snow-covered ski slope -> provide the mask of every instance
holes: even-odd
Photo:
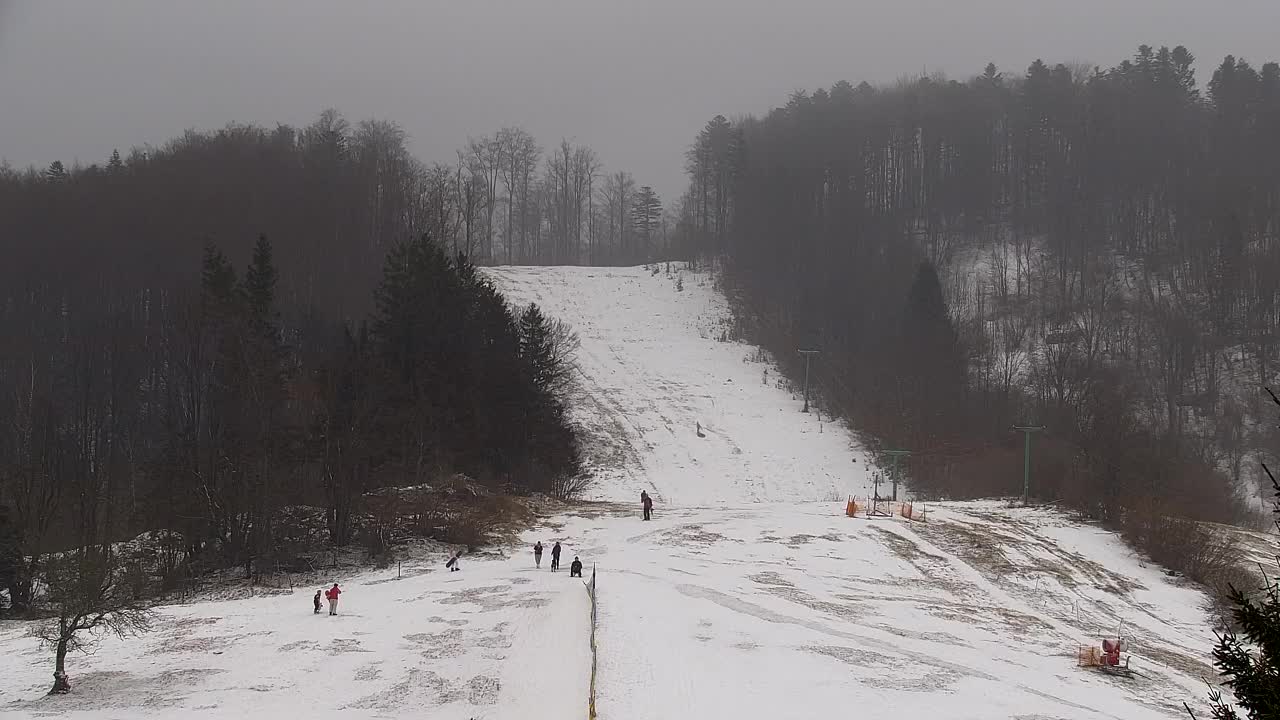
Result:
[[[444,555],[437,553],[385,570],[367,572],[345,580],[338,616],[312,614],[312,596],[319,586],[305,586],[275,594],[161,608],[152,633],[125,641],[107,638],[92,655],[71,654],[67,663],[74,693],[57,697],[43,696],[52,682],[52,655],[26,636],[27,624],[0,625],[0,718],[64,717],[91,720],[226,718],[241,720],[420,717],[444,720],[547,720],[585,716],[589,680],[589,602],[579,582],[562,573],[535,572],[528,556],[464,560],[460,572],[443,571]]]
[[[681,279],[639,268],[498,268],[491,275],[514,303],[532,302],[574,326],[580,338],[581,393],[575,400],[576,418],[591,430],[599,497],[620,502],[568,518],[545,533],[572,538],[599,574],[599,710],[602,718],[625,720],[721,717],[738,720],[870,716],[950,718],[1181,718],[1181,702],[1203,699],[1213,639],[1202,593],[1166,577],[1101,528],[1071,523],[1057,511],[1006,509],[999,503],[960,503],[930,508],[927,524],[848,518],[832,496],[867,495],[868,462],[846,432],[800,410],[799,400],[776,386],[776,372],[749,346],[721,341],[729,310],[707,275],[684,273]],[[1138,677],[1125,681],[1076,667],[1077,649],[1119,632],[1130,638]],[[643,487],[660,498],[652,523],[640,521],[636,496]]]
[[[864,491],[869,469],[851,436],[838,424],[826,423],[818,413],[802,414],[800,399],[779,388],[780,376],[770,364],[760,361],[756,347],[721,341],[729,326],[728,306],[707,275],[675,271],[669,276],[639,268],[566,268],[510,267],[489,271],[509,300],[520,304],[537,303],[546,314],[570,322],[582,342],[578,357],[580,391],[574,403],[575,417],[587,432],[586,453],[598,478],[594,491],[597,499],[633,501],[645,488],[659,501],[687,506],[742,502],[826,500]]]
[[[928,523],[845,517],[837,495],[866,495],[867,460],[846,432],[801,408],[751,346],[720,341],[728,310],[705,275],[685,273],[678,291],[675,278],[638,269],[497,268],[490,273],[515,303],[534,302],[573,325],[582,340],[574,414],[588,432],[599,502],[582,506],[525,533],[523,546],[465,560],[461,573],[443,572],[444,554],[421,555],[403,567],[339,577],[347,591],[338,618],[311,615],[312,585],[276,595],[163,607],[153,634],[127,641],[107,640],[93,656],[71,656],[73,695],[46,699],[52,660],[19,625],[0,625],[0,717],[266,720],[279,717],[563,720],[587,717],[589,602],[581,582],[533,566],[529,546],[563,541],[565,569],[577,554],[598,575],[598,711],[602,720],[804,720],[872,716],[943,720],[1005,718],[1070,720],[1180,718],[1180,702],[1203,699],[1213,639],[1201,592],[1141,561],[1112,534],[1049,510],[1004,508],[998,501],[929,506]],[[1077,646],[1119,631],[1130,639],[1137,678],[1122,680],[1075,667]],[[658,500],[653,522],[641,521],[637,496],[646,487]]]
[[[1005,510],[997,503],[958,504],[932,510],[928,524],[845,518],[838,503],[801,503],[707,509],[661,508],[651,523],[643,523],[631,509],[572,517],[559,532],[575,539],[588,561],[596,564],[600,603],[598,702],[600,717],[633,720],[716,717],[753,720],[863,717],[889,717],[978,720],[987,718],[1142,719],[1180,717],[1181,702],[1203,699],[1211,642],[1200,591],[1174,586],[1155,567],[1144,567],[1109,534],[1069,523],[1052,511]],[[1120,631],[1131,638],[1134,668],[1143,675],[1126,681],[1076,667],[1077,646]]]

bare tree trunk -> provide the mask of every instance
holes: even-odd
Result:
[[[65,672],[65,661],[68,649],[68,639],[64,636],[58,640],[56,650],[54,680],[54,684],[49,692],[50,695],[59,694],[65,694],[71,692],[70,684]]]

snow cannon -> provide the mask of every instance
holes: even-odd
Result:
[[[1134,674],[1129,665],[1130,657],[1127,653],[1127,642],[1122,638],[1103,638],[1100,649],[1098,646],[1083,646],[1079,649],[1078,660],[1078,666],[1093,668],[1110,675],[1116,675],[1124,677],[1130,677]]]
[[[1114,667],[1120,665],[1120,654],[1125,645],[1122,639],[1104,639],[1102,645],[1103,654],[1102,659],[1104,665]]]

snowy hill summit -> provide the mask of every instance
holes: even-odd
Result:
[[[816,413],[800,414],[796,397],[783,388],[783,379],[756,347],[725,341],[731,321],[727,302],[714,288],[710,275],[656,266],[652,268],[500,267],[489,272],[507,298],[517,304],[537,303],[546,314],[571,323],[582,344],[577,357],[579,385],[574,404],[575,419],[586,431],[585,451],[595,478],[593,499],[633,502],[645,488],[661,501],[688,506],[748,502],[789,502],[841,499],[849,492],[862,490],[870,469],[849,432]]]
[[[1203,593],[1143,562],[1110,533],[1048,509],[1007,508],[997,501],[929,504],[925,523],[895,517],[845,517],[845,496],[868,496],[869,461],[847,429],[801,407],[758,348],[724,340],[729,309],[707,274],[638,268],[519,268],[487,270],[512,303],[532,303],[573,326],[581,341],[573,416],[583,428],[595,502],[572,507],[524,534],[522,544],[464,560],[458,573],[444,569],[444,556],[423,555],[396,567],[344,578],[338,616],[312,613],[312,586],[272,595],[163,607],[154,632],[136,640],[105,640],[95,655],[75,658],[76,692],[46,698],[51,659],[19,626],[0,633],[0,717],[132,718],[407,717],[548,720],[587,716],[592,673],[590,597],[567,567],[577,556],[597,583],[595,708],[606,720],[670,720],[682,718],[803,719],[883,714],[897,718],[1181,718],[1181,702],[1202,699],[1213,639]],[[1127,639],[1134,676],[1125,679],[1076,665],[1080,648],[1118,634]],[[552,573],[548,555],[537,566],[530,549],[562,543],[561,569]],[[656,499],[652,521],[640,518],[641,489]]]

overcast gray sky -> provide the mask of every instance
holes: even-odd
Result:
[[[547,146],[563,136],[593,146],[610,169],[626,169],[667,197],[681,191],[682,151],[709,117],[766,111],[794,89],[828,86],[840,79],[886,81],[924,70],[967,78],[991,60],[1008,72],[1020,73],[1031,60],[1082,61],[1108,65],[1130,55],[1139,43],[1186,45],[1199,57],[1201,84],[1227,52],[1257,63],[1280,58],[1280,0],[687,0],[10,0],[0,0],[0,156],[14,165],[103,161],[114,147],[161,143],[190,127],[208,128],[234,122],[306,124],[324,107],[336,107],[352,120],[373,116],[398,121],[410,134],[415,152],[425,160],[448,160],[465,140],[511,124],[523,126]]]

